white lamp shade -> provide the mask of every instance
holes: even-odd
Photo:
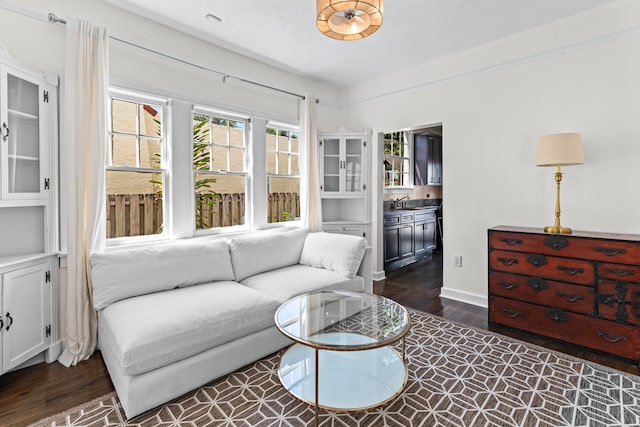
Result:
[[[582,147],[581,137],[579,133],[560,133],[541,136],[539,142],[537,160],[536,166],[555,166],[560,165],[564,166],[575,165],[579,165],[584,163],[584,159]]]

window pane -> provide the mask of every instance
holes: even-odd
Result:
[[[162,160],[161,145],[160,140],[145,138],[140,139],[140,167],[147,168],[160,168],[162,164],[161,162]]]
[[[294,154],[290,156],[291,166],[291,175],[299,175],[299,156]]]
[[[107,199],[106,203],[107,231],[107,238],[156,234],[161,233],[163,222],[162,193],[162,174],[156,173],[111,171],[106,171]]]
[[[211,135],[211,139],[213,143],[226,146],[229,144],[228,137],[228,128],[224,120],[224,124],[220,124],[221,120],[220,119],[212,118],[212,124],[210,129]]]
[[[114,135],[112,138],[112,166],[126,166],[137,167],[137,138],[128,136]]]
[[[112,99],[112,116],[111,120],[113,132],[136,134],[136,120],[137,122],[136,106],[136,102],[125,101],[117,99]]]
[[[211,170],[211,149],[209,145],[196,143],[193,146],[193,170]]]
[[[296,220],[300,218],[300,187],[298,178],[278,177],[269,177],[268,214],[268,222],[271,223]]]
[[[240,225],[244,224],[245,216],[245,199],[246,177],[235,175],[203,174],[195,174],[195,216],[196,228],[203,229]]]
[[[231,121],[231,126],[229,130],[230,140],[229,142],[231,146],[240,147],[244,147],[244,123],[235,121]]]
[[[291,141],[291,152],[299,153],[299,140],[297,134],[293,134]]]
[[[276,174],[276,158],[277,154],[275,153],[267,153],[267,173],[270,174]]]
[[[230,171],[239,172],[244,172],[244,149],[238,148],[230,148],[229,152],[230,156]]]
[[[212,147],[213,159],[213,170],[228,170],[227,161],[227,156],[228,150],[226,147],[214,146]]]
[[[162,114],[162,107],[145,104],[139,104],[140,122],[140,134],[148,136],[161,136]]]
[[[270,152],[276,151],[276,136],[267,133],[266,138],[266,148],[268,152],[272,151]]]
[[[289,174],[289,170],[288,163],[289,156],[287,154],[279,153],[278,156],[278,174],[287,175]]]

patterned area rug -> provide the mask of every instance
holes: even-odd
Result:
[[[464,326],[425,313],[411,312],[413,327],[406,340],[409,375],[408,383],[403,393],[385,406],[365,412],[339,413],[320,410],[320,425],[333,427],[344,426],[555,426],[640,426],[640,377],[620,372],[493,333]],[[34,424],[38,426],[309,426],[314,424],[314,410],[291,396],[280,384],[277,373],[280,353],[270,356],[158,408],[127,421],[114,393]]]

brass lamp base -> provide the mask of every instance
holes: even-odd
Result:
[[[570,234],[572,233],[572,229],[567,227],[555,226],[548,226],[544,227],[544,232],[548,233],[559,234]]]

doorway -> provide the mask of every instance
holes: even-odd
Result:
[[[443,218],[443,158],[442,154],[443,132],[442,124],[415,127],[411,129],[385,133],[383,153],[384,157],[381,186],[383,190],[382,204],[383,218],[382,217],[383,231],[381,240],[385,275],[391,271],[401,269],[411,270],[413,264],[419,262],[423,264],[431,259],[437,264],[437,273],[433,279],[441,281],[442,274]],[[432,267],[423,271],[434,271]]]

